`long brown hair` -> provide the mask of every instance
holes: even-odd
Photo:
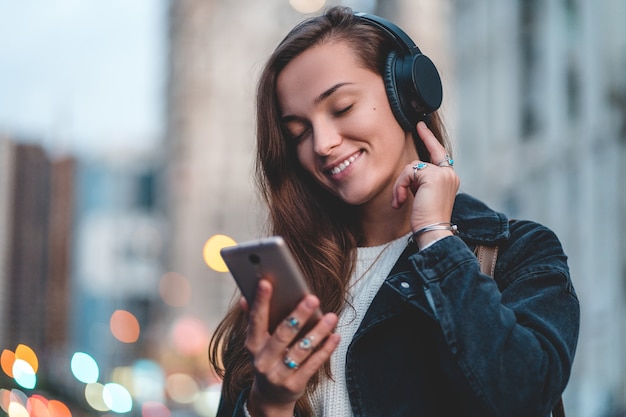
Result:
[[[276,90],[277,77],[288,63],[310,47],[332,41],[344,42],[352,47],[363,67],[379,74],[384,70],[387,55],[393,46],[380,30],[355,16],[350,8],[333,6],[325,14],[304,21],[292,29],[271,55],[261,75],[257,92],[257,144],[256,179],[261,195],[268,207],[268,234],[283,236],[298,261],[313,292],[319,297],[322,311],[340,313],[344,306],[347,284],[353,269],[355,250],[360,237],[355,222],[356,213],[354,207],[347,205],[317,184],[299,164],[294,143],[288,140],[280,121],[280,111]],[[235,304],[218,327],[211,341],[209,356],[211,363],[223,380],[222,401],[232,406],[241,390],[250,386],[254,377],[253,366],[244,345],[247,328],[247,317]],[[432,131],[445,145],[445,135],[439,116],[434,112],[429,123]],[[311,379],[307,391],[313,391],[322,377],[331,377],[328,362],[324,370]],[[306,394],[296,406],[301,415],[309,415],[311,411]]]

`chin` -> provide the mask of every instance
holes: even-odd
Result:
[[[369,199],[363,197],[363,196],[352,195],[340,194],[335,194],[340,200],[349,205],[355,206],[359,206],[365,204],[368,200]]]

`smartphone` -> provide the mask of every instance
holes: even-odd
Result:
[[[220,254],[236,282],[242,294],[250,307],[255,299],[258,283],[261,278],[267,279],[272,283],[273,291],[270,307],[269,330],[272,334],[275,329],[297,306],[304,296],[310,293],[303,275],[296,261],[283,238],[279,236],[274,236],[241,243],[235,246],[224,247],[220,250]],[[319,308],[305,325],[301,326],[301,334],[305,333],[312,328],[322,315]]]

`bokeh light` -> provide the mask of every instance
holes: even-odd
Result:
[[[128,390],[122,385],[115,383],[109,383],[104,385],[102,395],[105,403],[113,412],[120,413],[125,413],[131,411],[132,407],[132,398]]]
[[[129,388],[133,387],[133,379],[134,377],[132,367],[128,366],[118,366],[112,370],[109,382],[113,382],[115,383]],[[128,389],[132,396],[133,394],[132,389]]]
[[[236,242],[231,238],[227,236],[219,234],[216,234],[207,240],[203,248],[203,257],[205,262],[209,267],[218,272],[227,272],[228,269],[220,254],[220,250],[225,247],[236,245]]]
[[[17,389],[13,389],[10,391],[6,390],[2,390],[2,395],[0,396],[2,408],[10,417],[16,416],[20,417],[24,416],[24,411],[28,417],[27,403],[28,405],[28,396],[23,392]]]
[[[11,393],[10,391],[6,389],[0,388],[0,409],[2,409],[5,413],[9,413],[8,412],[9,405],[11,401],[11,396],[10,398]]]
[[[290,5],[297,11],[301,13],[312,13],[317,11],[321,9],[325,5],[326,1],[324,0],[289,0]]]
[[[15,360],[15,352],[5,349],[0,356],[0,364],[5,374],[11,378],[13,378],[13,373],[12,371]],[[5,412],[9,412],[6,409]]]
[[[109,407],[105,403],[103,397],[103,393],[104,385],[97,383],[90,383],[85,386],[85,398],[88,404],[95,410],[104,412],[109,411]]]
[[[204,322],[196,317],[186,316],[180,318],[174,322],[171,333],[171,340],[174,348],[181,356],[188,356],[205,355],[207,351],[210,337],[209,332]]]
[[[35,372],[32,367],[29,363],[21,359],[16,359],[14,362],[12,371],[15,382],[22,387],[27,389],[31,389],[35,388],[36,384],[36,376]]]
[[[159,282],[159,292],[164,302],[171,306],[176,307],[187,305],[189,303],[191,296],[191,286],[188,279],[184,276],[175,272],[168,272],[162,276]]]
[[[28,411],[26,407],[20,403],[16,402],[11,402],[9,405],[8,413],[9,417],[30,417]]]
[[[24,392],[18,389],[6,390],[8,389],[0,389],[0,409],[6,413],[9,417],[71,417],[71,413],[68,407],[62,402],[55,400],[50,400],[39,394],[34,394],[30,397]],[[21,344],[16,347],[15,352],[5,349],[0,356],[3,371],[17,383],[21,387],[27,389],[35,389],[37,382],[37,372],[39,368],[39,361],[34,351],[26,345]]]
[[[207,417],[214,417],[217,413],[218,408],[221,394],[221,385],[215,384],[210,386],[206,389],[199,393],[198,397],[194,403],[194,409],[200,416]]]
[[[28,400],[27,405],[27,409],[29,412],[30,417],[51,417],[48,409],[48,400],[42,396],[38,395],[32,395]]]
[[[188,404],[194,402],[199,392],[199,388],[197,383],[190,375],[181,373],[176,373],[168,376],[166,380],[166,391],[170,398],[174,401],[181,404]]]
[[[132,369],[133,378],[132,385],[133,388],[132,392],[135,399],[140,402],[152,402],[157,403],[163,401],[165,382],[164,372],[157,362],[145,359],[134,362]]]
[[[13,389],[10,391],[9,402],[16,402],[20,404],[25,407],[26,407],[28,399],[28,397],[25,393],[18,389]]]
[[[72,357],[70,364],[72,373],[76,379],[84,383],[92,383],[97,381],[99,376],[99,368],[95,360],[89,355],[83,352],[76,352]]]
[[[50,417],[71,417],[71,412],[67,405],[60,401],[56,400],[50,400],[48,403],[48,411]]]
[[[112,315],[110,321],[110,329],[115,338],[124,343],[133,343],[138,340],[140,333],[140,329],[139,322],[133,314],[125,310],[116,310]]]
[[[15,358],[22,360],[28,363],[36,374],[38,370],[38,360],[37,356],[33,350],[29,347],[23,344],[19,344],[15,351]]]
[[[143,403],[141,410],[142,417],[171,417],[171,412],[167,406],[159,402],[151,401]]]

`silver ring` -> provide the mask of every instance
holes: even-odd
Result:
[[[437,166],[442,167],[453,167],[454,165],[454,161],[450,156],[449,154],[445,154],[444,158],[436,163]]]
[[[418,169],[419,170],[421,170],[426,168],[427,166],[427,164],[423,162],[417,162],[413,167],[414,172],[413,179],[415,181],[417,181],[417,177],[416,177]]]
[[[296,332],[300,330],[299,321],[299,320],[292,316],[285,319],[284,322],[286,325]]]
[[[313,343],[314,337],[312,336],[306,336],[299,341],[298,346],[303,350],[309,350],[313,347]]]
[[[299,365],[298,363],[297,363],[288,356],[286,354],[283,359],[283,364],[288,368],[292,370],[294,370],[298,369]]]

